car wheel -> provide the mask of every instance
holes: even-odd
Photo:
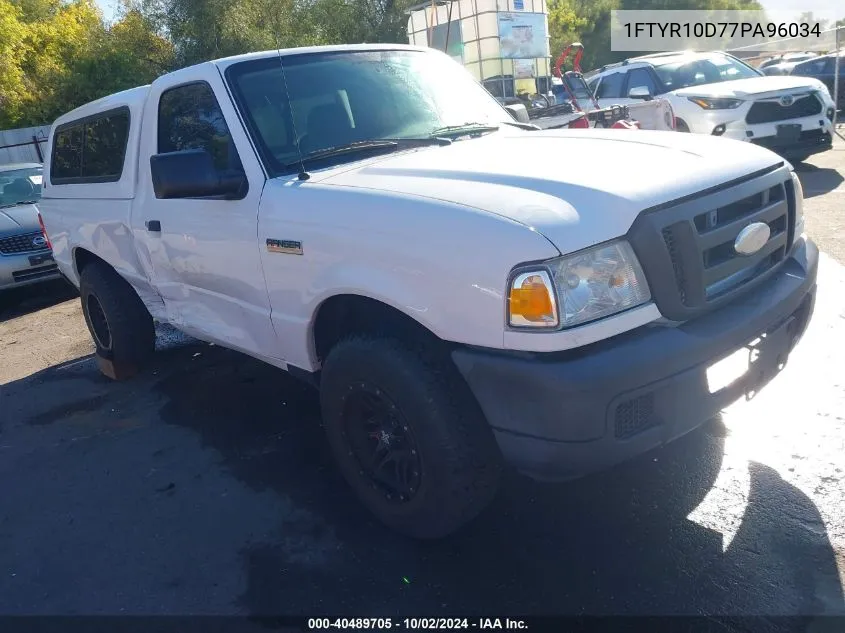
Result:
[[[684,121],[680,119],[676,119],[676,131],[686,133],[690,133],[690,130],[688,126]]]
[[[113,378],[126,378],[137,372],[153,353],[155,344],[155,330],[152,318],[134,289],[115,271],[104,263],[92,262],[84,268],[80,277],[80,297],[85,320],[95,344],[98,357],[108,362],[114,369],[111,373]]]
[[[397,340],[356,337],[339,342],[330,352],[322,370],[321,383],[321,404],[323,421],[334,456],[344,477],[364,504],[382,522],[396,531],[415,538],[430,539],[446,536],[472,519],[493,499],[497,491],[502,459],[494,439],[476,402],[451,362],[407,346]]]

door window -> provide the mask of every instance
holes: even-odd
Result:
[[[597,92],[596,97],[597,99],[620,98],[622,95],[622,89],[624,81],[624,73],[613,73],[602,77]]]
[[[656,83],[650,70],[646,68],[636,68],[628,71],[628,77],[627,90],[629,93],[631,89],[641,87],[647,87],[651,95],[656,95],[659,91]]]
[[[167,153],[191,149],[202,149],[211,154],[215,167],[219,170],[232,170],[243,171],[237,151],[220,107],[209,84],[205,82],[195,82],[170,89],[162,93],[159,104],[158,141],[158,153]]]

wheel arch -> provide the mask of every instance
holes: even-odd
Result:
[[[72,251],[72,261],[77,287],[79,287],[83,270],[94,262],[100,263],[113,271],[127,283],[139,297],[152,316],[159,320],[167,320],[164,304],[161,298],[147,280],[136,273],[129,275],[105,259],[84,246],[75,246]]]
[[[396,337],[414,343],[430,344],[443,349],[448,343],[414,317],[396,306],[379,299],[360,294],[341,293],[324,298],[316,308],[309,332],[311,350],[317,362],[321,365],[334,345],[345,338],[357,334],[367,334]]]

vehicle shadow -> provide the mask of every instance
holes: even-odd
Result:
[[[51,281],[18,288],[14,288],[0,293],[0,323],[15,318],[41,310],[78,297],[78,293],[75,287],[63,278]]]
[[[820,168],[807,163],[800,163],[794,166],[803,187],[805,197],[808,198],[823,195],[835,189],[841,185],[845,179],[841,173],[835,169],[825,168]]]
[[[604,473],[566,484],[539,484],[511,474],[493,506],[456,535],[438,542],[414,542],[394,534],[375,522],[353,498],[333,466],[321,429],[316,391],[265,365],[221,348],[202,346],[162,353],[154,390],[163,396],[162,421],[197,432],[203,445],[218,452],[227,471],[252,490],[272,492],[293,502],[304,516],[280,516],[276,534],[245,546],[242,556],[247,588],[239,600],[248,613],[260,615],[336,613],[350,616],[483,615],[505,611],[524,615],[589,614],[663,615],[685,614],[778,615],[845,614],[835,555],[819,512],[811,500],[766,464],[748,464],[749,490],[728,477],[730,503],[745,499],[728,547],[722,534],[687,518],[712,491],[720,472],[727,430],[718,418],[671,445]],[[729,508],[708,507],[708,524],[731,524]],[[315,535],[328,546],[318,552],[295,544],[313,542]],[[789,630],[797,621],[771,620],[771,630]]]

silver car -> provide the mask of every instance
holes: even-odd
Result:
[[[0,165],[0,292],[12,288],[24,286],[61,277],[53,258],[49,242],[41,227],[36,204],[41,197],[42,165],[37,163],[20,163],[22,164]]]

